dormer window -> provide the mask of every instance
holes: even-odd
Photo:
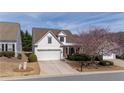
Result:
[[[66,38],[67,36],[64,31],[62,31],[58,34],[58,38],[60,42],[65,43],[66,43]]]
[[[62,36],[60,36],[60,42],[64,42],[64,37]]]

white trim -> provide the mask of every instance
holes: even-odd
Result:
[[[63,36],[63,35],[59,35],[61,33],[65,34],[64,35],[65,36],[67,36],[65,32],[63,31],[59,32],[59,33],[58,36]]]
[[[62,44],[54,34],[53,32],[49,31],[42,37],[42,38],[37,41],[34,45],[37,45],[46,35],[50,33],[50,35],[51,33],[53,37],[61,44]]]

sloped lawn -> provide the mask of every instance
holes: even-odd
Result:
[[[40,74],[40,70],[38,62],[29,63],[28,62],[27,67],[29,67],[33,69],[32,71],[24,72],[19,72],[13,71],[18,68],[20,63],[23,63],[21,61],[15,58],[9,58],[11,59],[5,58],[0,58],[0,77],[7,77],[11,76],[9,77],[16,76],[20,76],[35,75],[39,75]]]

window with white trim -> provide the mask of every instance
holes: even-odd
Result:
[[[60,42],[64,42],[64,37],[62,36],[60,36]]]
[[[48,37],[48,44],[51,44],[52,42],[52,37]]]
[[[7,48],[8,51],[13,51],[13,44],[7,44],[8,46],[7,45],[8,50]]]

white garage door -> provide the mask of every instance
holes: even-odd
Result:
[[[60,50],[48,50],[50,51],[44,50],[46,51],[38,51],[37,53],[37,57],[39,61],[46,60],[60,60]]]

